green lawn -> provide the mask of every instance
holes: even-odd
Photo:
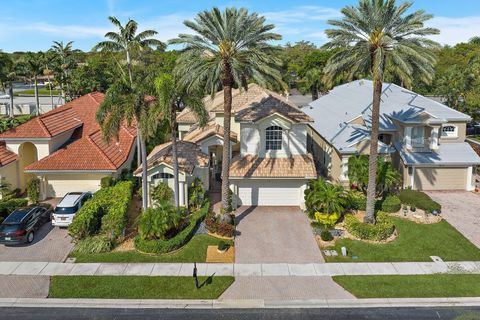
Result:
[[[154,255],[144,254],[136,251],[114,252],[95,254],[71,254],[72,257],[76,257],[76,262],[139,262],[206,262],[206,253],[208,245],[219,245],[217,244],[223,240],[206,235],[195,235],[185,246],[174,252],[166,254]]]
[[[459,232],[444,220],[436,224],[424,225],[405,220],[398,218],[394,218],[395,224],[398,230],[399,235],[395,241],[385,244],[371,244],[361,241],[343,239],[336,242],[335,249],[340,253],[340,249],[343,245],[347,248],[348,256],[326,257],[327,262],[387,262],[410,261],[431,261],[430,256],[439,256],[446,261],[476,260],[480,260],[480,250],[469,241]],[[358,256],[359,259],[353,260],[351,256]]]
[[[52,276],[49,291],[49,298],[88,298],[111,299],[216,299],[233,283],[234,279],[233,277],[220,276],[216,277],[199,277],[199,282],[202,286],[198,289],[196,289],[193,277],[160,277],[138,276]]]
[[[29,95],[33,95],[35,94],[34,89],[26,89],[28,90],[19,91],[14,93],[14,96]],[[41,96],[50,96],[50,90],[45,88],[39,88],[38,90],[38,94]],[[52,95],[54,96],[58,96],[59,94],[59,90],[55,89],[52,89]]]
[[[475,297],[480,296],[480,274],[435,274],[433,275],[404,275],[382,276],[334,276],[332,279],[344,288],[358,298],[416,298],[439,297]]]
[[[480,136],[470,136],[467,138],[471,138],[472,139],[480,142]]]

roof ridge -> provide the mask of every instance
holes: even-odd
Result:
[[[114,163],[111,160],[103,151],[93,140],[91,137],[94,134],[98,133],[101,130],[97,130],[93,132],[86,137],[89,142],[93,144],[96,149],[100,152],[102,156],[112,167],[116,169],[116,167]]]
[[[53,136],[41,119],[41,117],[37,117],[35,118],[40,125],[44,132],[51,137]]]

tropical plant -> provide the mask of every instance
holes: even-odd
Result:
[[[27,183],[26,191],[27,191],[28,198],[30,199],[31,203],[35,204],[38,203],[40,194],[40,180],[35,177],[30,179]]]
[[[210,11],[200,12],[193,21],[184,21],[185,25],[197,33],[193,35],[180,34],[178,39],[170,40],[172,44],[184,45],[183,52],[178,61],[175,73],[178,77],[180,85],[185,86],[188,92],[201,90],[214,95],[219,89],[223,89],[224,103],[224,141],[229,141],[231,132],[232,87],[237,87],[248,91],[248,82],[255,82],[262,86],[285,88],[278,70],[281,62],[275,55],[279,49],[269,43],[273,40],[280,40],[281,36],[270,31],[275,27],[271,24],[265,24],[265,17],[260,16],[256,13],[249,13],[247,9],[227,8],[221,12],[219,8],[214,8]],[[228,198],[230,187],[229,171],[230,165],[230,143],[224,143],[222,162],[222,206],[225,213],[229,212]],[[226,213],[223,218],[228,219]]]
[[[306,190],[305,201],[307,208],[310,212],[318,212],[330,215],[335,213],[342,215],[347,205],[346,194],[344,188],[339,185],[335,185],[321,178],[309,181],[309,188]]]
[[[326,44],[325,48],[338,50],[330,60],[325,70],[327,84],[333,82],[338,75],[347,75],[348,80],[358,76],[369,75],[373,80],[373,100],[371,108],[371,138],[369,164],[369,175],[367,191],[367,213],[365,217],[365,223],[375,223],[375,217],[374,210],[375,206],[378,147],[379,117],[383,82],[385,74],[398,79],[407,87],[411,86],[414,70],[424,82],[431,82],[434,75],[435,54],[434,50],[439,48],[438,44],[425,37],[434,34],[438,34],[439,30],[424,25],[432,16],[421,10],[406,14],[413,3],[407,2],[397,5],[395,0],[360,0],[358,6],[347,6],[341,10],[343,17],[338,20],[328,21],[335,28],[326,30],[326,34],[330,41]]]
[[[180,217],[177,213],[175,207],[169,202],[159,202],[155,208],[149,208],[140,215],[138,219],[138,230],[140,238],[144,240],[151,240],[160,239],[165,240],[167,232],[179,226],[180,221]]]
[[[167,202],[171,203],[174,198],[174,193],[170,187],[165,183],[159,183],[155,186],[154,186],[150,192],[150,195],[152,200],[155,204]]]
[[[23,65],[24,63],[24,69],[25,75],[31,80],[33,80],[36,106],[36,115],[40,115],[40,107],[38,91],[38,76],[43,75],[45,68],[45,54],[42,52],[32,53],[34,52],[27,52],[24,58]]]
[[[14,114],[14,107],[13,82],[17,76],[17,64],[13,61],[9,55],[0,51],[0,88],[6,93],[8,87],[8,93],[10,97],[10,110],[7,110],[7,115],[13,118]]]
[[[189,198],[189,207],[196,209],[197,209],[203,205],[205,198],[205,192],[202,181],[198,178],[195,178],[193,182],[190,185],[188,190]]]
[[[67,101],[67,92],[71,95],[68,89],[68,83],[69,73],[71,69],[75,67],[76,63],[74,56],[73,41],[69,41],[65,45],[63,41],[53,41],[53,45],[51,47],[49,51],[53,54],[54,60],[53,58],[51,62],[52,70],[55,74],[55,78],[58,82],[60,89],[60,94],[64,101]]]
[[[0,180],[0,194],[2,197],[2,198],[11,193],[11,183],[8,182],[5,177],[1,177]]]
[[[177,113],[187,106],[191,110],[196,114],[199,126],[202,127],[205,125],[208,115],[203,103],[202,98],[199,94],[189,93],[183,87],[179,85],[177,80],[174,76],[167,74],[162,74],[156,78],[155,83],[157,100],[153,107],[158,107],[157,113],[161,114],[169,120],[171,136],[174,184],[174,200],[176,208],[179,209],[179,171],[178,162],[177,139],[177,129],[178,125],[176,119]]]
[[[326,90],[322,80],[324,75],[320,69],[311,69],[306,72],[305,76],[302,80],[302,92],[307,93],[305,92],[310,92],[312,97],[313,102],[319,98],[319,92],[324,93]]]
[[[119,32],[106,32],[105,37],[110,40],[101,41],[92,50],[99,50],[111,52],[121,52],[125,54],[128,74],[128,83],[123,77],[107,90],[107,96],[97,115],[97,119],[100,123],[107,118],[112,119],[106,127],[102,125],[103,132],[107,138],[111,137],[112,129],[118,133],[122,120],[127,119],[130,125],[135,118],[138,127],[137,136],[137,163],[142,165],[142,185],[143,195],[142,200],[144,210],[148,205],[148,192],[147,175],[146,152],[146,142],[147,137],[153,135],[147,128],[152,128],[153,124],[158,123],[158,118],[147,116],[148,103],[145,100],[145,83],[142,83],[141,79],[135,79],[132,70],[132,53],[153,47],[164,47],[162,42],[152,37],[158,33],[154,30],[146,30],[137,34],[138,25],[136,21],[129,19],[124,27],[117,18],[110,16],[109,19],[113,25],[118,28]],[[149,124],[147,123],[148,119],[154,119]],[[140,114],[145,115],[140,119]],[[145,130],[140,130],[141,126]],[[125,97],[128,101],[124,101]]]

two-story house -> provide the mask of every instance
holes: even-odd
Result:
[[[472,120],[469,116],[394,84],[384,83],[381,100],[380,115],[379,153],[392,161],[401,173],[403,178],[403,186],[419,190],[474,190],[473,172],[474,167],[480,165],[480,158],[466,141],[466,123]],[[302,110],[314,120],[310,125],[308,143],[322,174],[343,185],[348,185],[348,158],[353,155],[369,154],[372,95],[372,80],[359,80],[338,86]]]
[[[234,90],[233,97],[230,143],[231,147],[231,163],[230,172],[231,188],[235,205],[270,205],[301,206],[303,202],[303,193],[309,179],[316,178],[317,174],[312,156],[307,151],[307,131],[312,119],[284,97],[252,83],[247,90]],[[205,97],[204,103],[209,115],[209,123],[203,128],[199,128],[194,114],[187,108],[177,116],[181,140],[179,144],[180,189],[179,194],[181,206],[188,202],[188,184],[196,178],[200,178],[206,189],[218,188],[220,177],[223,149],[223,91],[212,97]],[[148,157],[148,179],[151,187],[160,181],[172,185],[173,179],[171,152],[171,142],[155,147]]]

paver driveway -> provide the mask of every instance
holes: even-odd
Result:
[[[480,249],[480,195],[469,192],[457,191],[430,191],[426,192],[430,197],[442,205],[442,216],[452,225]]]
[[[237,235],[235,241],[235,262],[240,263],[300,263],[323,262],[322,256],[314,237],[306,215],[297,207],[242,207],[237,210],[236,222],[237,224]]]
[[[50,223],[46,223],[36,232],[34,242],[30,244],[26,244],[11,246],[0,245],[0,261],[24,261],[59,262],[63,262],[67,257],[73,246],[71,238],[66,229],[53,228]]]

